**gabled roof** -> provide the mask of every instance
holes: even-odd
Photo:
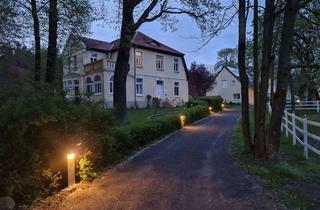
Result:
[[[165,53],[173,54],[174,55],[183,56],[184,54],[164,44],[159,42],[144,34],[140,32],[136,32],[132,42],[133,46],[134,46],[146,49],[153,50]],[[97,50],[102,51],[108,52],[115,51],[119,48],[119,39],[117,39],[111,42],[109,42],[82,37],[80,37],[80,40],[85,44],[87,49]]]
[[[239,71],[238,69],[233,67],[223,66],[220,71],[216,74],[216,77],[221,73],[223,69],[225,69],[230,73],[240,82],[240,78]],[[249,81],[249,85],[250,87],[253,86],[253,74],[252,74],[249,72],[247,72],[248,77]]]
[[[106,52],[110,50],[112,45],[108,42],[93,39],[84,37],[80,37],[80,39],[85,45],[87,50],[88,49],[103,51],[107,51]]]

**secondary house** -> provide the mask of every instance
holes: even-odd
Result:
[[[181,105],[188,101],[188,92],[187,69],[184,54],[138,31],[133,38],[128,69],[129,70],[126,87],[127,93],[127,107],[147,107],[147,94],[152,97],[159,98],[162,104],[166,103],[172,106]],[[119,46],[119,39],[109,42],[89,38],[70,36],[64,49],[63,83],[67,98],[72,98],[76,96],[80,96],[95,101],[102,101],[106,107],[113,107],[113,99],[114,87],[113,87],[115,63],[117,58],[117,53]]]
[[[240,81],[239,70],[235,68],[231,67],[223,66],[220,71],[217,72],[215,79],[215,84],[214,84],[212,89],[205,94],[208,96],[215,96],[219,95],[223,98],[226,103],[241,103],[241,85]],[[250,77],[249,80],[249,92],[248,90],[249,98],[249,104],[254,104],[254,96],[252,79]]]

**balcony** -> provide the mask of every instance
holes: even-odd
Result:
[[[84,69],[85,73],[96,72],[100,72],[104,70],[114,70],[115,66],[115,62],[107,60],[101,59],[94,62],[90,63],[84,65]]]

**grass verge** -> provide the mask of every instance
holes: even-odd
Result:
[[[310,152],[310,159],[306,161],[303,155],[303,147],[297,145],[293,147],[290,135],[288,140],[283,134],[281,140],[280,153],[280,157],[278,162],[263,161],[254,157],[252,154],[243,153],[243,144],[241,124],[240,121],[236,129],[232,144],[232,150],[234,158],[244,172],[257,177],[261,185],[274,192],[279,201],[284,203],[289,209],[320,209],[320,157]],[[251,119],[251,126],[253,129],[253,119]]]

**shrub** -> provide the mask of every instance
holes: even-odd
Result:
[[[202,101],[206,102],[208,106],[211,106],[213,111],[216,112],[220,111],[222,110],[222,106],[221,105],[223,102],[223,98],[220,96],[204,96],[202,97],[198,97],[197,99],[198,101]]]

